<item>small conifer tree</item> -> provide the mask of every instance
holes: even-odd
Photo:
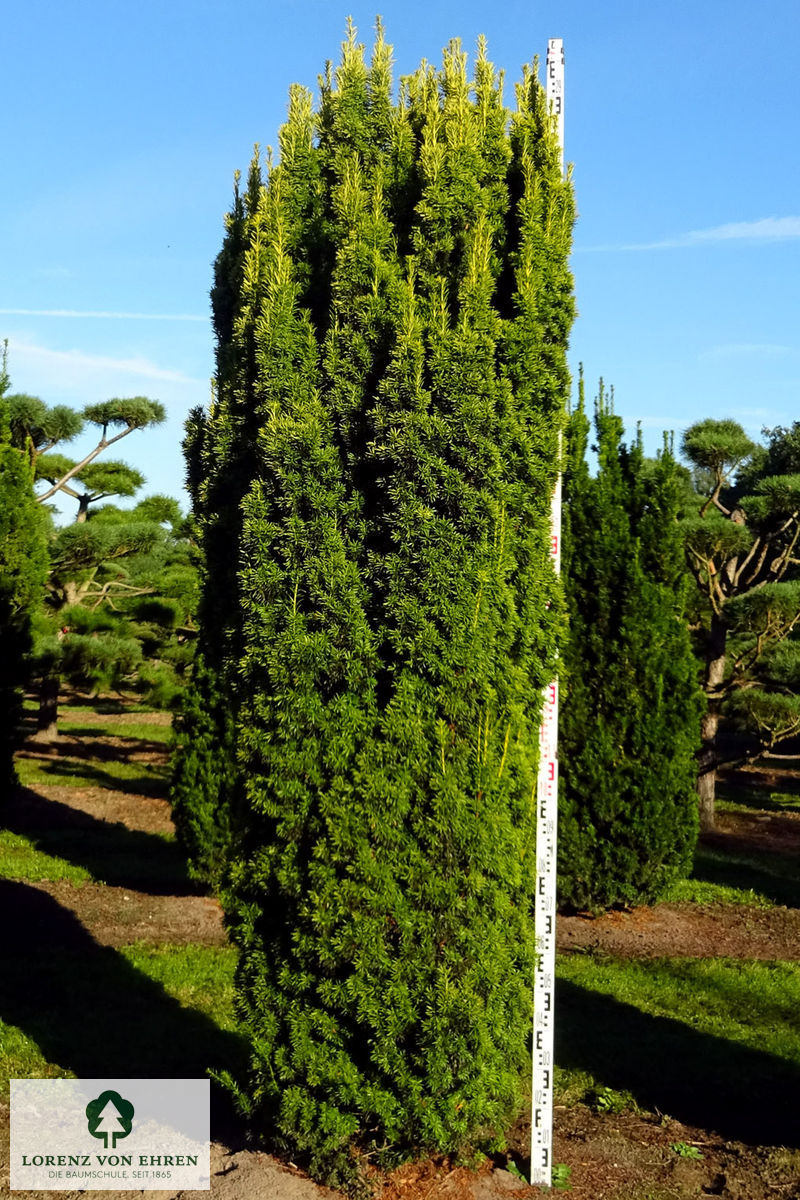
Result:
[[[481,42],[472,82],[458,42],[449,46],[440,72],[424,65],[391,97],[390,51],[380,30],[369,64],[351,29],[337,71],[324,76],[318,112],[308,92],[293,87],[277,164],[251,167],[246,195],[236,198],[216,275],[217,389],[211,412],[192,419],[188,460],[205,571],[201,642],[208,673],[185,724],[176,777],[176,814],[186,845],[214,838],[228,921],[240,950],[237,1008],[252,1042],[252,1072],[240,1095],[245,1106],[318,1171],[350,1160],[350,1145],[456,1151],[500,1131],[518,1097],[530,1016],[533,813],[541,687],[553,671],[563,604],[548,556],[549,513],[568,383],[565,346],[574,310],[568,256],[574,211],[542,89],[528,70],[511,116]],[[196,732],[219,730],[228,722],[216,765]]]
[[[559,892],[562,905],[583,910],[654,901],[677,878],[689,873],[697,832],[697,800],[694,788],[700,694],[683,610],[685,595],[682,546],[676,519],[680,490],[676,466],[667,445],[655,461],[644,459],[640,438],[629,448],[621,443],[622,424],[601,384],[595,410],[597,474],[591,477],[586,459],[589,426],[582,397],[568,424],[569,453],[564,496],[563,571],[570,626],[562,666],[564,690],[560,735],[562,787],[559,844]]]
[[[14,446],[9,409],[4,397],[8,384],[4,352],[0,366],[0,786],[7,787],[14,779],[13,758],[22,712],[22,689],[29,671],[29,656],[32,644],[31,627],[32,616],[42,599],[47,571],[46,531],[45,514],[37,503],[33,488],[34,474],[28,454]]]

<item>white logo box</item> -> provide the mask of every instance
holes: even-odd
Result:
[[[79,1079],[29,1080],[10,1080],[11,1189],[61,1191],[96,1190],[210,1190],[210,1084],[208,1079]]]

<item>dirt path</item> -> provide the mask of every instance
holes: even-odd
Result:
[[[75,915],[83,927],[99,945],[117,947],[133,943],[226,945],[228,940],[224,929],[221,910],[217,901],[204,896],[158,896],[129,889],[101,884],[84,884],[78,887],[66,881],[43,881],[29,885],[35,890],[51,896],[62,908]],[[17,914],[24,921],[27,934],[36,935],[36,910],[28,914]]]
[[[686,903],[608,913],[596,919],[586,916],[560,916],[557,925],[559,952],[602,950],[617,956],[645,957],[672,956],[705,957],[712,951],[717,956],[797,961],[800,957],[800,909],[782,907],[768,908],[727,904],[699,905]],[[136,887],[134,876],[127,887],[110,878],[102,885],[37,884],[71,910],[103,945],[120,945],[133,940],[222,944],[226,940],[218,903],[198,895],[188,895],[185,881],[178,894],[153,895],[151,888]],[[163,796],[147,795],[102,786],[83,788],[41,784],[20,794],[10,808],[8,827],[28,834],[56,828],[91,831],[120,825],[132,833],[166,835],[174,832],[169,806]],[[147,738],[116,737],[116,725],[166,726],[171,721],[168,713],[99,713],[89,710],[77,716],[74,709],[69,716],[82,722],[86,733],[64,733],[55,744],[26,743],[20,754],[56,768],[70,760],[124,758],[125,762],[164,766],[167,761],[167,745]],[[708,845],[735,855],[766,851],[800,864],[800,813],[759,812],[724,812]],[[765,782],[771,786],[777,781],[769,774]]]
[[[715,905],[661,904],[651,908],[638,908],[623,912],[610,912],[596,919],[579,916],[560,916],[557,922],[557,944],[559,951],[601,950],[615,956],[645,958],[666,956],[707,958],[711,956],[767,960],[800,960],[800,910],[783,908],[758,909],[752,906],[721,904]]]
[[[613,911],[598,917],[560,915],[557,926],[559,952],[602,950],[615,956],[648,958],[664,956],[699,957],[717,956],[795,961],[800,959],[800,909],[783,907],[759,908],[751,905],[668,903],[622,911]],[[153,895],[151,891],[136,887],[133,875],[129,887],[102,884],[36,883],[70,910],[101,944],[118,946],[134,940],[180,943],[224,944],[226,940],[221,910],[215,899],[186,893],[185,883],[178,894]],[[168,803],[162,799],[100,788],[74,788],[55,785],[39,785],[20,794],[10,810],[9,828],[29,834],[61,827],[96,831],[99,823],[141,833],[168,834],[174,832]],[[734,853],[774,849],[777,844],[781,856],[796,856],[800,870],[800,816],[793,814],[726,814],[711,842]]]

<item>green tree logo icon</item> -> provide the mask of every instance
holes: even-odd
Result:
[[[127,1137],[131,1131],[133,1122],[134,1106],[127,1100],[121,1097],[117,1091],[106,1090],[88,1104],[85,1111],[87,1119],[89,1132],[95,1137],[104,1139],[104,1148],[109,1149],[109,1137],[111,1141],[111,1149],[115,1148],[117,1139]]]

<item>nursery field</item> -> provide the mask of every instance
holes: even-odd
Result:
[[[718,831],[700,846],[693,876],[656,908],[559,919],[555,1184],[577,1200],[674,1200],[703,1195],[739,1200],[800,1199],[800,776],[792,763],[771,759],[769,767],[740,772],[722,782]],[[169,716],[112,700],[88,702],[73,693],[60,708],[60,738],[50,745],[27,742],[16,758],[21,786],[5,803],[0,845],[0,889],[3,899],[0,1046],[2,1060],[0,1192],[8,1188],[8,1078],[55,1076],[203,1076],[209,1068],[237,1070],[246,1057],[233,1012],[234,949],[228,944],[219,906],[188,880],[165,801],[170,735]],[[488,1200],[500,1196],[534,1196],[523,1180],[529,1132],[524,1112],[508,1134],[509,1152],[476,1164],[424,1161],[372,1179],[380,1200]],[[222,1094],[212,1090],[212,1195],[239,1200],[329,1196],[290,1164],[280,1164],[250,1144]]]

